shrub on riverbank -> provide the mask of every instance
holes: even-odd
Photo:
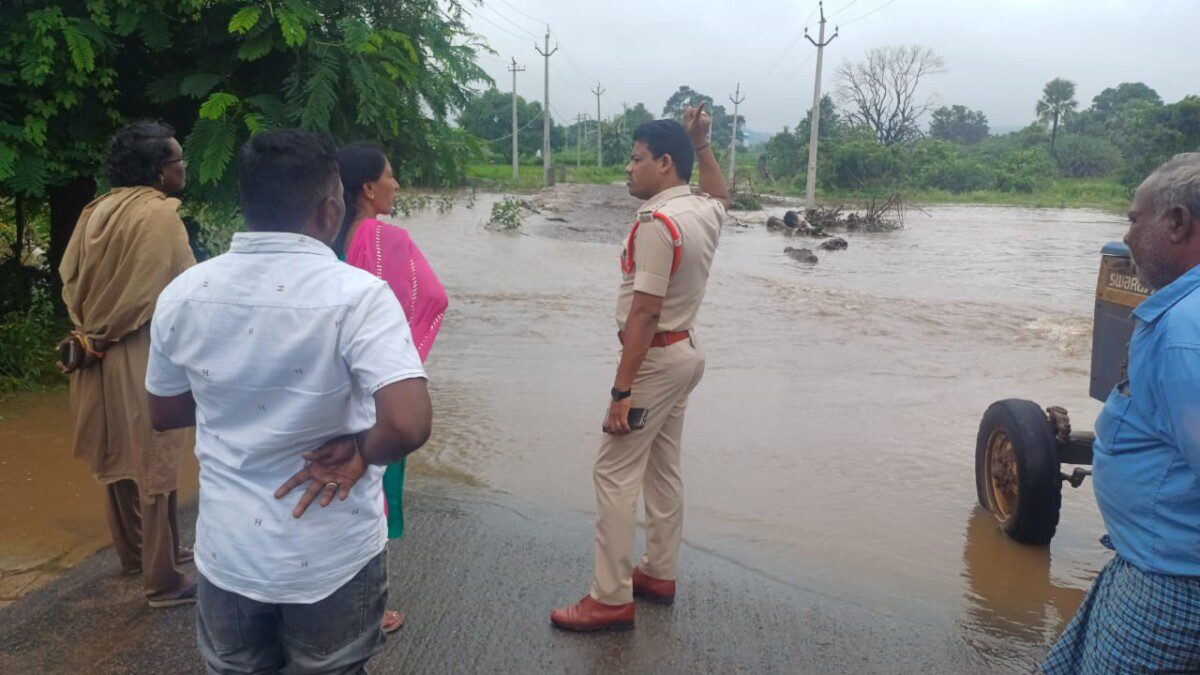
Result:
[[[39,289],[35,293],[28,309],[11,311],[0,318],[0,376],[0,393],[41,388],[64,383],[64,379],[55,366],[55,344],[70,331],[69,320],[55,315],[47,291]]]

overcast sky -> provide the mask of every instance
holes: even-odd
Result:
[[[514,56],[527,70],[517,76],[518,95],[541,101],[543,93],[543,58],[533,50],[534,39],[541,45],[547,21],[560,51],[551,58],[551,107],[557,120],[570,120],[583,111],[594,119],[597,99],[589,92],[598,79],[606,90],[600,104],[605,118],[621,108],[621,104],[643,102],[657,116],[671,93],[684,83],[726,105],[739,81],[746,99],[741,109],[751,130],[769,132],[795,125],[811,104],[816,50],[803,37],[804,26],[817,36],[816,0],[605,0],[486,0],[482,6],[467,0],[470,26],[497,51],[479,60],[503,92],[511,89],[511,76],[506,67]],[[962,104],[985,112],[993,128],[1022,126],[1034,120],[1034,106],[1045,83],[1056,76],[1075,81],[1081,110],[1103,89],[1127,81],[1141,81],[1156,89],[1167,103],[1200,92],[1200,71],[1196,59],[1200,19],[1200,0],[827,0],[825,7],[829,34],[838,23],[841,35],[826,48],[822,91],[832,93],[834,69],[845,59],[859,60],[872,47],[915,43],[932,48],[945,61],[945,72],[928,78],[927,90],[945,104]]]

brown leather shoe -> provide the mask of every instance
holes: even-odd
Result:
[[[634,627],[635,608],[632,602],[620,605],[607,605],[594,600],[589,594],[576,604],[558,608],[551,612],[551,621],[555,627],[566,630],[580,632],[587,632],[604,630],[611,631],[628,630]]]
[[[673,604],[676,590],[676,580],[658,579],[647,575],[635,566],[632,573],[632,582],[634,595],[658,604],[667,605]]]

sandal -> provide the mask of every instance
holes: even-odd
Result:
[[[389,634],[398,630],[404,625],[405,617],[402,611],[395,610],[385,610],[383,618],[381,622],[381,629],[385,634]]]

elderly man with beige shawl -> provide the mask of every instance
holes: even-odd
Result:
[[[180,548],[176,514],[176,488],[181,456],[195,445],[193,428],[161,433],[151,429],[145,380],[150,344],[150,323],[158,295],[178,274],[195,264],[182,221],[178,215],[179,200],[166,196],[183,188],[186,164],[172,128],[162,123],[138,122],[120,130],[110,143],[105,163],[113,189],[84,208],[62,259],[63,298],[76,329],[71,335],[80,358],[59,366],[70,375],[71,414],[75,425],[74,456],[89,463],[93,476],[106,486],[107,521],[125,574],[142,574],[150,607],[164,607],[195,602],[195,582],[179,570],[179,564],[190,560],[191,550]]]

